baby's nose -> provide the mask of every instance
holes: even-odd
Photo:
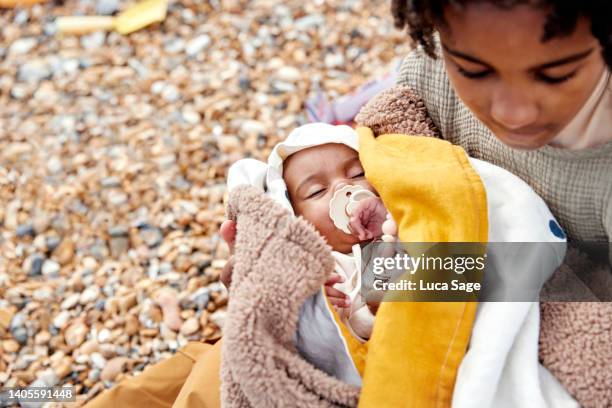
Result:
[[[343,188],[343,187],[348,185],[348,183],[343,182],[339,182],[341,183],[336,184],[334,188],[334,192],[338,191],[339,189]]]

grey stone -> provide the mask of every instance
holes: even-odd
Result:
[[[31,236],[35,236],[35,232],[33,226],[30,224],[22,224],[17,227],[16,231],[16,235],[20,238],[24,237],[28,235]]]
[[[191,298],[195,304],[198,310],[205,310],[210,300],[210,289],[206,288],[201,288],[196,291],[191,297]]]
[[[12,336],[14,340],[18,342],[22,346],[27,344],[29,336],[26,327],[22,326],[18,327],[17,327],[11,331]]]
[[[45,259],[41,254],[33,254],[30,258],[30,267],[28,271],[28,275],[31,276],[38,276],[42,274],[42,266]]]
[[[25,10],[20,10],[16,12],[13,22],[18,25],[23,25],[28,22],[29,18],[28,10],[23,9]]]
[[[112,258],[119,258],[123,253],[127,252],[129,245],[129,240],[125,237],[113,237],[110,241],[110,250]]]
[[[96,6],[96,13],[102,15],[111,15],[115,13],[118,9],[119,7],[119,1],[117,0],[98,0]]]
[[[46,239],[46,248],[48,252],[53,252],[59,245],[61,241],[61,238],[57,236],[53,235],[52,236],[48,236]]]
[[[33,83],[41,81],[41,80],[51,78],[52,72],[48,64],[44,60],[40,59],[34,59],[27,62],[20,67],[18,73],[18,79],[22,81]]]
[[[109,227],[108,232],[111,237],[124,237],[128,236],[128,227],[124,225],[117,225]]]
[[[161,243],[163,239],[163,235],[160,229],[155,227],[147,227],[141,229],[139,233],[141,237],[148,247],[152,248],[157,246]]]

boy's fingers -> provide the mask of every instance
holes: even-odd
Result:
[[[220,278],[221,282],[229,289],[231,284],[231,277],[233,270],[233,256],[228,259],[228,260],[224,266],[222,272],[221,270]]]
[[[225,220],[221,225],[220,229],[220,233],[221,237],[225,240],[229,247],[230,253],[233,253],[236,231],[236,222],[232,220]]]

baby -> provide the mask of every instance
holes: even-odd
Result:
[[[336,126],[320,123],[312,123],[297,128],[282,142],[276,145],[269,157],[266,178],[267,193],[312,224],[332,248],[335,261],[335,274],[328,282],[328,296],[344,299],[344,304],[336,308],[339,316],[355,337],[362,341],[367,340],[371,334],[377,303],[373,301],[368,305],[362,295],[361,284],[361,246],[382,235],[382,227],[388,213],[373,187],[367,181],[357,151],[358,136],[354,130],[347,126]],[[357,202],[348,217],[348,233],[339,228],[330,215],[330,204],[336,192],[346,186],[353,186],[371,192],[371,196]],[[229,186],[246,177],[253,177],[247,161],[238,161],[230,170],[228,177]],[[221,232],[224,237],[231,235],[226,225]],[[224,275],[229,275],[229,269]]]

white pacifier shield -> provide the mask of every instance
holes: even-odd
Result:
[[[350,216],[356,207],[359,201],[369,197],[375,197],[374,193],[359,186],[350,185],[346,185],[335,192],[329,204],[329,214],[335,226],[349,235],[351,232],[348,227]]]

